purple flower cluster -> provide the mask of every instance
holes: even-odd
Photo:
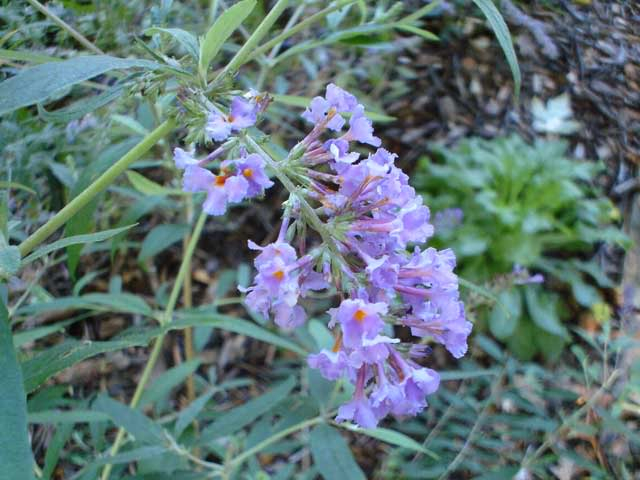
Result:
[[[281,239],[263,248],[249,241],[249,248],[262,251],[253,262],[258,272],[255,279],[255,285],[241,290],[247,293],[245,302],[253,310],[267,317],[269,312],[273,313],[275,322],[282,328],[289,329],[302,325],[306,319],[306,312],[298,303],[299,298],[312,290],[321,290],[329,287],[322,275],[314,271],[311,264],[312,257],[307,255],[299,259],[294,248]]]
[[[308,363],[328,379],[348,378],[356,387],[352,401],[340,407],[337,421],[351,420],[363,427],[372,428],[387,415],[415,415],[427,406],[426,397],[438,389],[439,377],[436,371],[418,365],[410,356],[425,356],[426,348],[411,348],[393,336],[394,326],[407,327],[415,338],[429,338],[443,345],[456,359],[464,356],[472,324],[466,320],[463,303],[459,300],[458,278],[454,272],[455,257],[452,251],[421,247],[433,234],[429,210],[408,182],[408,177],[395,164],[396,155],[380,147],[365,157],[356,149],[358,144],[381,147],[363,107],[352,94],[330,83],[324,97],[315,97],[302,117],[314,125],[310,133],[294,148],[283,168],[295,170],[294,179],[304,178],[302,190],[291,195],[310,208],[287,208],[278,240],[262,248],[251,242],[249,247],[261,250],[254,263],[258,273],[246,297],[248,307],[265,316],[273,314],[278,325],[289,328],[301,325],[306,320],[305,309],[298,303],[309,291],[335,288],[343,299],[337,307],[329,310],[329,327],[335,331],[335,345],[309,357]],[[305,237],[294,243],[296,232],[304,232],[303,225],[317,230],[324,242],[307,251]],[[336,132],[333,139],[321,139],[327,131]]]
[[[225,147],[220,147],[202,160],[195,159],[193,151],[188,152],[180,148],[174,149],[174,161],[177,168],[184,170],[183,189],[188,192],[206,192],[206,199],[203,205],[204,211],[211,215],[221,215],[225,213],[228,205],[265,194],[264,190],[270,188],[274,183],[266,176],[264,159],[259,155],[242,153],[241,158],[224,160],[220,166],[219,173],[216,175],[205,167],[209,162],[225,153]],[[255,123],[257,115],[264,105],[257,96],[252,96],[249,101],[239,97],[233,97],[229,115],[214,112],[210,113],[205,130],[213,140],[220,141],[227,139],[232,131],[236,132]]]

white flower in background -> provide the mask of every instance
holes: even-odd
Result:
[[[532,102],[532,111],[534,119],[533,126],[536,131],[543,133],[549,133],[561,135],[568,135],[577,131],[581,126],[579,122],[573,120],[573,112],[571,107],[569,95],[565,93],[557,97],[548,100],[546,105],[538,98],[534,98]]]

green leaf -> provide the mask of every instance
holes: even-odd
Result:
[[[218,438],[232,434],[249,424],[262,415],[268,412],[285,399],[288,398],[291,391],[295,386],[296,382],[294,377],[289,378],[258,398],[252,399],[243,405],[234,408],[224,413],[221,417],[205,428],[202,432],[199,442],[202,444],[208,443]]]
[[[22,184],[15,182],[4,181],[0,181],[0,189],[15,189],[24,191],[29,193],[33,195],[37,195],[36,191]]]
[[[491,368],[489,369],[458,370],[449,371],[445,370],[439,372],[441,381],[460,380],[470,379],[488,376],[498,376],[502,371],[498,368]]]
[[[102,231],[90,234],[77,235],[61,239],[38,249],[25,258],[22,263],[25,265],[54,251],[71,245],[92,243],[106,240],[115,236],[133,227],[138,224],[134,224],[126,226]]]
[[[14,246],[0,246],[0,277],[6,277],[10,276],[14,274],[19,270],[20,266],[20,252],[18,247]]]
[[[552,334],[547,331],[537,327],[534,336],[535,343],[540,351],[548,362],[554,362],[558,360],[564,349],[566,343],[569,336],[560,336]]]
[[[68,238],[80,235],[86,235],[94,230],[97,216],[96,211],[98,207],[102,202],[103,194],[101,193],[93,198],[72,217],[66,222],[64,230],[64,237]],[[66,247],[67,261],[68,268],[74,282],[76,278],[76,270],[79,263],[84,246],[80,244],[73,244]],[[74,198],[80,194],[81,188],[83,189],[84,179],[81,178],[73,187]]]
[[[364,480],[366,477],[354,459],[347,443],[336,429],[325,424],[322,424],[315,427],[310,434],[310,448],[315,466],[325,480]]]
[[[164,33],[172,36],[197,62],[199,54],[199,46],[197,38],[189,32],[178,28],[169,28],[153,27],[145,30],[145,35],[152,35],[158,33]]]
[[[40,327],[32,328],[14,333],[13,337],[14,347],[19,348],[25,344],[39,339],[63,330],[69,324],[73,323],[74,319],[71,319],[66,321]]]
[[[21,363],[24,380],[24,389],[29,393],[35,390],[49,378],[54,375],[85,359],[104,353],[134,346],[145,346],[157,334],[157,330],[152,330],[143,335],[125,339],[99,342],[70,340],[52,347]]]
[[[531,318],[536,325],[550,334],[566,338],[568,338],[568,332],[559,321],[557,309],[557,299],[549,293],[542,292],[541,289],[529,285],[524,291],[527,310]]]
[[[104,456],[103,458],[99,458],[92,462],[92,466],[97,466],[109,464],[125,464],[159,456],[163,454],[167,454],[169,451],[163,446],[153,445],[155,446],[147,446],[134,449],[124,453],[120,453],[114,456]]]
[[[28,436],[26,398],[21,370],[19,366],[14,348],[8,313],[0,296],[0,378],[2,378],[2,394],[0,394],[0,435],[0,460],[3,478],[12,479],[33,479],[33,468],[34,464]]]
[[[42,472],[42,477],[45,479],[50,479],[52,475],[60,457],[60,454],[71,434],[73,430],[73,424],[64,424],[57,427],[55,433],[47,446],[44,465]]]
[[[323,349],[331,349],[335,341],[335,340],[329,329],[326,327],[326,322],[322,322],[316,319],[311,319],[308,324],[308,330],[310,334],[313,338],[317,346],[318,350]]]
[[[42,105],[37,104],[38,114],[45,122],[55,122],[66,123],[80,118],[91,112],[105,105],[122,96],[125,84],[119,83],[98,95],[92,96],[75,102],[67,107],[52,111],[47,111]]]
[[[216,392],[216,388],[211,388],[192,402],[189,406],[185,408],[180,412],[175,426],[174,433],[175,437],[179,438],[182,433],[195,419]]]
[[[27,68],[16,75],[0,83],[0,115],[13,111],[19,108],[43,102],[55,93],[76,84],[112,70],[133,68],[156,69],[161,66],[157,63],[140,59],[124,59],[105,55],[101,56],[80,56],[64,61],[47,63]]]
[[[408,32],[421,37],[429,41],[439,41],[439,37],[431,32],[415,26],[406,24],[398,24],[396,27],[397,29]]]
[[[112,399],[105,395],[100,395],[95,401],[92,406],[93,410],[107,414],[117,426],[123,428],[139,442],[149,444],[156,444],[163,443],[164,439],[163,429],[156,423],[139,411]]]
[[[81,410],[77,409],[71,410],[61,410],[56,409],[52,410],[46,410],[28,413],[28,422],[35,424],[59,424],[68,423],[72,424],[79,423],[90,423],[107,421],[110,417],[102,413],[89,410]]]
[[[184,194],[183,190],[170,189],[150,180],[136,171],[129,170],[125,172],[129,181],[136,190],[146,195],[153,196],[155,195],[164,196],[172,194]]]
[[[307,356],[307,352],[295,343],[251,322],[243,319],[215,313],[192,312],[180,312],[179,314],[181,319],[168,325],[169,329],[182,329],[193,326],[210,326],[221,329],[244,335],[287,349],[300,355]]]
[[[241,24],[251,12],[254,8],[256,4],[256,0],[242,0],[222,13],[209,30],[205,36],[201,45],[199,59],[199,69],[200,75],[204,78],[210,63],[215,57],[224,43]]]
[[[40,64],[41,63],[46,63],[50,62],[63,61],[63,59],[34,52],[27,51],[0,49],[0,58],[8,60]]]
[[[160,376],[154,380],[152,384],[147,387],[142,396],[138,405],[141,407],[157,402],[164,397],[168,396],[172,389],[183,383],[186,378],[194,372],[199,366],[201,362],[199,359],[195,359],[183,363],[166,371]]]
[[[142,262],[156,255],[180,240],[190,231],[190,227],[187,225],[163,224],[155,227],[148,233],[142,243],[138,257],[138,261]]]
[[[522,310],[522,301],[520,293],[518,289],[514,288],[500,292],[497,297],[500,305],[495,305],[489,315],[489,328],[494,336],[499,339],[504,339],[512,335],[518,326],[519,320]],[[501,304],[505,308],[499,308]]]
[[[507,345],[517,358],[523,361],[530,361],[537,352],[536,335],[536,328],[531,321],[525,317],[519,322],[518,327],[508,339],[507,341]]]
[[[517,58],[508,28],[502,16],[494,4],[492,0],[472,0],[481,10],[487,19],[496,36],[497,39],[503,51],[511,70],[514,81],[515,93],[516,98],[519,97],[521,85],[521,74]]]
[[[21,316],[28,315],[35,315],[47,312],[51,312],[63,310],[77,310],[84,309],[102,312],[118,312],[138,314],[146,316],[151,316],[153,312],[147,303],[141,297],[126,293],[115,294],[95,293],[91,293],[80,296],[74,296],[55,298],[42,302],[21,306],[16,313]]]
[[[385,428],[366,429],[347,423],[340,423],[339,426],[348,430],[363,434],[382,441],[396,446],[425,454],[437,460],[441,457],[425,448],[419,443],[410,437],[400,432]]]

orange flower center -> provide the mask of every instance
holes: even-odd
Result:
[[[278,270],[274,272],[273,275],[276,279],[280,281],[281,280],[284,278],[284,273],[282,270]]]
[[[222,186],[225,184],[227,177],[226,175],[218,175],[215,177],[214,184],[217,186]]]
[[[353,317],[357,322],[362,323],[366,317],[367,315],[365,311],[361,309],[357,309],[353,316]]]
[[[251,178],[253,175],[253,170],[250,168],[245,168],[242,173],[243,173],[244,177],[249,178]]]

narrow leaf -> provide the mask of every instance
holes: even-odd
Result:
[[[82,341],[69,340],[59,345],[51,347],[30,359],[22,362],[22,370],[24,377],[24,389],[29,393],[36,389],[50,377],[83,360],[100,354],[135,346],[145,346],[157,332],[151,330],[146,336],[142,335],[124,340],[116,340],[100,342]]]
[[[138,261],[142,262],[156,255],[182,239],[186,233],[190,231],[190,227],[186,225],[163,224],[155,227],[148,233],[142,243],[138,257]]]
[[[198,368],[201,362],[199,358],[183,363],[166,371],[162,375],[155,379],[151,385],[146,389],[141,398],[139,403],[139,407],[154,403],[158,401],[169,394],[171,390],[179,385]]]
[[[398,24],[396,28],[400,30],[405,31],[412,34],[417,35],[429,41],[439,41],[439,37],[431,32],[415,26],[406,24]]]
[[[190,405],[181,411],[176,422],[174,433],[176,438],[179,438],[182,433],[187,427],[187,426],[193,422],[209,401],[216,392],[216,388],[211,388],[193,401]]]
[[[163,429],[156,423],[139,411],[135,410],[124,404],[114,400],[104,395],[100,395],[95,401],[92,406],[93,410],[107,414],[117,426],[122,427],[138,441],[142,443],[153,444],[163,443],[164,438]]]
[[[296,384],[295,379],[291,377],[261,396],[226,412],[218,419],[204,429],[201,435],[200,441],[203,445],[221,437],[229,435],[241,429],[272,409],[281,402],[287,398]]]
[[[199,54],[198,55],[199,48],[198,39],[189,32],[178,28],[169,28],[153,27],[148,29],[143,32],[147,35],[152,35],[158,33],[165,33],[173,37],[197,62]]]
[[[124,59],[105,55],[103,56],[81,56],[63,61],[47,63],[28,68],[16,75],[0,83],[0,115],[27,106],[42,102],[58,91],[112,70],[133,68],[156,69],[161,66],[157,63],[140,59]]]
[[[95,460],[92,464],[92,466],[97,466],[109,464],[125,464],[155,457],[169,452],[164,446],[146,446],[127,451],[129,452],[120,453],[114,456],[106,456]]]
[[[37,105],[39,115],[45,122],[55,122],[66,123],[80,118],[109,103],[122,96],[125,84],[117,84],[100,94],[82,99],[64,108],[53,111],[48,111],[40,104]]]
[[[54,436],[48,443],[45,456],[45,461],[42,473],[43,478],[50,479],[59,460],[61,452],[72,433],[73,428],[73,424],[64,424],[57,427]]]
[[[400,432],[384,428],[367,429],[359,428],[351,424],[341,422],[340,427],[378,439],[382,441],[396,446],[425,454],[437,460],[440,459],[438,455],[425,448],[419,443],[410,437]]]
[[[336,429],[325,424],[317,425],[311,432],[310,437],[310,448],[315,466],[325,480],[333,480],[337,479],[346,480],[364,480],[366,477],[354,459],[347,443]]]
[[[70,245],[92,243],[106,240],[119,234],[135,226],[136,224],[126,226],[102,231],[90,234],[77,235],[61,239],[38,249],[23,260],[23,266],[54,251],[66,247]]]
[[[134,188],[141,193],[152,196],[157,195],[161,196],[173,194],[183,194],[183,191],[174,189],[170,189],[150,180],[143,175],[133,170],[126,171],[127,178]]]
[[[205,36],[201,46],[199,58],[199,70],[201,75],[205,75],[210,63],[215,57],[225,42],[240,25],[251,12],[256,4],[256,0],[242,0],[222,13],[209,30]]]
[[[76,409],[72,410],[55,410],[46,410],[34,412],[28,414],[28,422],[34,424],[64,424],[68,423],[72,424],[79,423],[90,423],[108,421],[110,417],[104,413],[88,410],[80,410]]]
[[[170,324],[168,328],[175,329],[181,329],[193,326],[211,326],[217,328],[248,336],[289,350],[302,355],[306,356],[308,352],[290,340],[273,333],[266,329],[246,320],[225,315],[213,313],[186,313],[182,312],[180,315],[181,319]]]
[[[496,36],[497,39],[503,51],[511,70],[514,81],[515,93],[516,98],[519,97],[521,85],[521,74],[517,58],[508,28],[502,16],[494,4],[492,0],[472,0],[481,10],[487,19]]]
[[[0,378],[2,378],[2,394],[0,394],[0,460],[3,478],[12,479],[33,479],[33,468],[34,464],[28,436],[27,421],[26,398],[21,371],[15,354],[7,309],[0,297]]]

